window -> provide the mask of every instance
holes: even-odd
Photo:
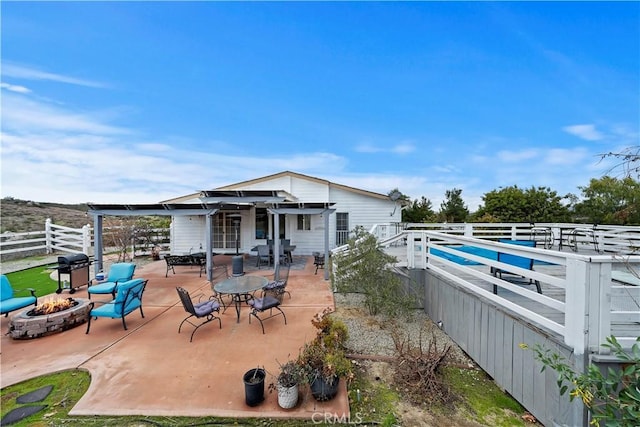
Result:
[[[336,245],[339,246],[346,244],[348,240],[349,236],[349,217],[348,213],[342,213],[338,212],[336,215]]]
[[[268,216],[266,208],[255,208],[255,239],[266,239],[268,234]]]
[[[311,215],[307,214],[300,214],[298,215],[297,216],[297,229],[300,230],[311,230]]]

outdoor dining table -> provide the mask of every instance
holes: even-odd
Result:
[[[237,316],[237,321],[239,324],[240,318],[240,311],[242,302],[247,302],[250,298],[252,293],[263,288],[268,283],[268,279],[266,277],[253,275],[243,275],[245,276],[240,276],[228,278],[214,285],[214,290],[219,293],[232,296],[232,300],[235,305]]]

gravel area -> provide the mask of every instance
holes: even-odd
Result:
[[[335,293],[334,297],[336,305],[336,311],[334,315],[340,319],[347,325],[349,332],[349,339],[347,345],[350,351],[356,354],[371,356],[396,356],[395,347],[392,337],[393,326],[381,316],[370,316],[361,303],[363,296],[359,294],[341,294]],[[421,342],[423,348],[427,348],[434,336],[439,349],[449,344],[450,348],[447,358],[447,362],[473,367],[474,363],[450,337],[443,331],[421,310],[417,310],[410,321],[399,321],[397,327],[401,328],[403,336],[408,338],[414,346]]]

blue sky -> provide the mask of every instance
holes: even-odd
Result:
[[[398,188],[413,199],[426,196],[438,210],[446,190],[459,188],[470,209],[475,210],[486,192],[506,186],[547,186],[561,194],[574,193],[607,171],[613,163],[600,161],[599,154],[639,144],[640,112],[640,3],[636,2],[330,2],[1,2],[2,196],[47,202],[150,203],[287,170],[382,193]]]

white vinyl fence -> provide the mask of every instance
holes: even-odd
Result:
[[[72,253],[83,253],[88,254],[92,243],[90,226],[86,225],[81,228],[72,228],[53,224],[50,219],[46,219],[44,230],[38,231],[19,233],[6,232],[0,235],[0,256],[4,257],[17,258],[40,254],[50,254],[58,251]]]

